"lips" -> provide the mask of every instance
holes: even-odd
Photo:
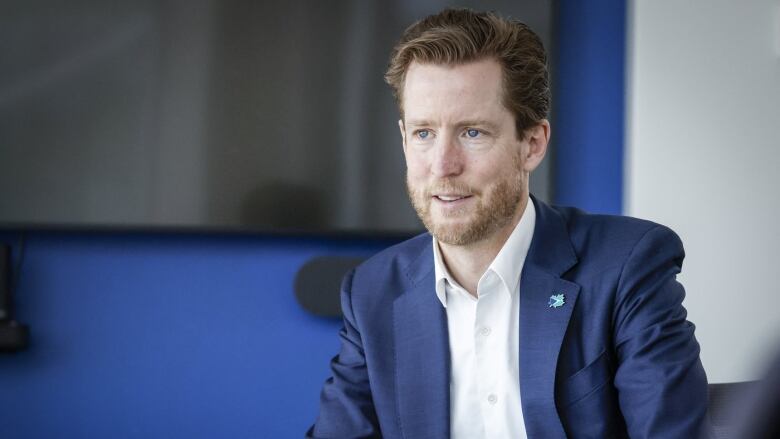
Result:
[[[441,201],[447,202],[451,202],[456,201],[467,198],[468,198],[472,195],[434,195],[435,198]]]

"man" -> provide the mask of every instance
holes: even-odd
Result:
[[[331,362],[333,376],[323,387],[319,417],[307,436],[334,438],[373,437],[400,438],[501,438],[626,437],[693,438],[697,436],[706,411],[706,378],[699,359],[699,348],[682,304],[684,289],[675,280],[683,259],[682,243],[670,229],[643,220],[587,214],[573,208],[553,208],[529,196],[528,177],[544,158],[551,132],[547,117],[550,99],[545,52],[538,37],[526,26],[491,14],[447,9],[408,28],[395,48],[386,78],[395,91],[401,115],[399,122],[406,162],[409,196],[429,232],[381,252],[344,277],[342,292],[344,323],[341,352]]]

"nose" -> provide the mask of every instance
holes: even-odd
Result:
[[[457,145],[456,141],[449,136],[442,136],[438,139],[438,143],[433,150],[433,154],[430,171],[433,176],[439,178],[455,176],[460,175],[463,171],[464,159],[462,149]]]

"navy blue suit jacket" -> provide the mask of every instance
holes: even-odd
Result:
[[[676,280],[685,253],[677,235],[666,227],[638,219],[586,214],[576,209],[551,207],[534,199],[537,215],[536,226],[520,282],[520,373],[518,377],[525,425],[529,438],[697,438],[706,413],[707,382],[699,357],[699,346],[694,337],[694,325],[686,320],[683,288]],[[344,279],[341,295],[344,318],[340,353],[331,361],[332,377],[326,381],[321,396],[320,414],[307,437],[336,438],[370,437],[435,439],[449,437],[449,395],[450,363],[446,314],[435,293],[431,235],[424,234],[385,250],[350,272]],[[560,307],[550,307],[548,301],[553,294],[564,294],[566,303]]]

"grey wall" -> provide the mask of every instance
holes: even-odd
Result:
[[[776,228],[780,214],[779,175],[780,161],[780,6],[776,0],[749,0],[738,2],[725,0],[689,1],[631,1],[631,42],[629,46],[630,94],[626,172],[628,213],[668,224],[681,235],[688,255],[680,278],[689,293],[685,302],[691,320],[697,324],[697,336],[702,345],[702,359],[711,382],[756,379],[769,357],[780,348],[780,313],[777,306],[780,290],[776,283],[780,233]]]

